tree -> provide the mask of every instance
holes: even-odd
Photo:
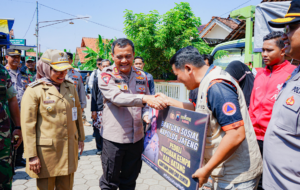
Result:
[[[82,52],[86,53],[88,54],[84,57],[87,59],[88,59],[81,67],[82,70],[93,70],[98,67],[96,65],[96,60],[99,58],[112,60],[110,53],[111,51],[111,46],[114,40],[112,39],[110,40],[106,39],[105,43],[103,43],[101,35],[98,36],[97,45],[97,52],[96,52],[92,49],[88,47],[85,47],[88,49]]]
[[[154,10],[147,14],[139,13],[141,14],[133,14],[133,11],[126,9],[125,14],[125,22],[124,20],[125,27],[124,31],[128,38],[134,41],[136,56],[142,56],[145,61],[145,70],[153,75],[155,79],[175,79],[176,77],[172,74],[172,70],[169,64],[170,58],[181,48],[192,45],[198,49],[201,54],[206,54],[211,52],[212,48],[207,45],[199,36],[197,27],[201,25],[201,21],[200,18],[194,15],[190,7],[189,3],[183,2],[176,4],[175,9],[172,9],[163,15],[159,15],[158,11]]]
[[[31,49],[25,51],[28,52],[36,52],[32,47]]]
[[[28,50],[25,51],[28,52],[37,52],[32,48]],[[42,52],[39,52],[39,57],[40,57],[44,54]]]

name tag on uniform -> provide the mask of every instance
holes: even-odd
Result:
[[[54,100],[47,100],[42,102],[44,102],[44,104],[56,103],[55,102]]]
[[[74,103],[74,107],[72,109],[72,121],[78,120],[77,119],[77,107],[75,107],[75,99],[72,94],[69,94],[69,97],[72,97],[72,99]]]
[[[77,107],[73,107],[72,110],[72,121],[78,120],[77,119]]]

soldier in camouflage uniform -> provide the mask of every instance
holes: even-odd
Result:
[[[12,144],[14,141],[13,136],[17,135],[20,137],[17,143],[14,147],[15,149],[21,144],[22,140],[21,130],[20,125],[20,115],[17,98],[16,99],[17,92],[12,85],[12,81],[8,72],[4,67],[5,66],[0,65],[0,190],[6,190],[11,189],[12,185],[12,177],[13,173],[12,162]],[[16,126],[13,132],[10,123],[10,117]]]

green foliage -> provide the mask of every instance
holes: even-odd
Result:
[[[145,70],[153,75],[155,79],[175,79],[176,77],[172,74],[172,70],[168,60],[180,49],[187,46],[193,46],[197,48],[201,54],[208,54],[213,50],[199,37],[197,27],[201,25],[201,21],[200,18],[195,16],[191,9],[189,3],[181,2],[172,9],[163,15],[160,15],[156,10],[152,11],[148,14],[134,14],[133,11],[126,9],[125,14],[125,22],[124,20],[125,27],[124,31],[128,38],[134,42],[135,46],[135,55],[144,57],[145,63]]]
[[[87,59],[86,63],[85,63],[80,66],[81,70],[93,70],[97,68],[96,64],[96,60],[99,58],[112,60],[111,53],[110,55],[111,50],[111,46],[114,40],[115,39],[108,40],[107,38],[105,42],[106,43],[103,43],[101,35],[98,36],[97,45],[97,52],[92,49],[86,46],[87,50],[82,52],[86,53],[88,54],[84,57]]]
[[[214,58],[215,59],[220,59],[224,57],[229,55],[229,52],[225,50],[219,50],[215,53]]]
[[[28,52],[36,52],[32,47],[31,49],[25,51]]]

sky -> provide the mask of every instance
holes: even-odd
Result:
[[[96,24],[82,20],[74,20],[74,25],[67,22],[51,26],[40,28],[39,33],[39,42],[42,53],[47,49],[71,50],[72,54],[76,52],[76,48],[81,46],[82,37],[90,37],[97,38],[99,33],[103,37],[109,39],[114,38],[127,37],[123,32],[124,24],[124,12],[126,9],[131,10],[135,13],[142,13],[147,14],[153,10],[157,10],[161,15],[165,13],[169,10],[175,7],[175,3],[185,2],[189,3],[196,17],[200,17],[202,24],[206,24],[211,20],[212,16],[216,16],[227,17],[232,10],[250,5],[258,5],[262,0],[187,0],[183,1],[175,0],[88,0],[81,1],[77,0],[39,0],[38,15],[39,22],[74,18],[72,15],[79,17],[90,17],[89,20],[99,24]],[[36,7],[36,0],[0,0],[1,6],[0,18],[14,18],[15,22],[13,28],[16,39],[26,39],[27,45],[36,45],[35,28],[37,21],[36,13],[34,14]],[[41,23],[40,27],[49,24]]]

